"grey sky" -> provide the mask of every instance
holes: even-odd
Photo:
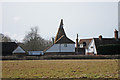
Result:
[[[67,35],[67,36],[73,40],[77,39],[76,38],[76,34],[78,33],[79,34],[79,38],[87,38],[98,37],[101,33],[103,36],[104,37],[113,37],[113,33],[114,29],[118,29],[118,7],[117,2],[36,2],[32,3],[28,2],[8,2],[2,4],[2,21],[3,25],[2,33],[6,34],[15,39],[17,39],[20,41],[21,41],[27,32],[28,31],[29,31],[31,27],[38,26],[39,28],[39,33],[43,38],[48,39],[56,35],[59,26],[60,20],[61,19],[65,20],[64,21],[64,28]]]

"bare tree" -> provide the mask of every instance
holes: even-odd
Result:
[[[52,41],[44,40],[38,33],[38,27],[34,27],[30,29],[30,32],[28,32],[23,40],[24,43],[23,48],[30,51],[34,51],[43,50],[47,47],[48,47],[51,42]]]
[[[0,42],[11,42],[13,40],[8,36],[0,33]]]

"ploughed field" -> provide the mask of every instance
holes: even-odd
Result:
[[[103,60],[101,59],[99,60],[14,60],[6,61],[2,61],[2,78],[118,78],[118,60],[116,59],[106,60],[108,59]]]

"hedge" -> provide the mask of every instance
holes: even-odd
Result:
[[[120,44],[110,44],[108,45],[102,45],[98,46],[98,54],[105,55],[117,55],[115,54],[120,55]]]

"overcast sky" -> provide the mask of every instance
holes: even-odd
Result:
[[[79,36],[79,40],[81,38],[89,38],[98,37],[99,35],[103,35],[103,37],[113,37],[114,29],[118,29],[118,3],[116,2],[8,2],[2,4],[2,33],[3,33],[9,36],[13,39],[18,39],[16,40],[22,41],[22,40],[27,32],[29,31],[31,27],[38,26],[39,28],[39,33],[42,37],[46,39],[50,39],[51,37],[55,37],[60,23],[60,19],[63,19],[64,24],[64,28],[67,35],[70,39],[74,40],[76,39],[76,35],[78,32]]]

